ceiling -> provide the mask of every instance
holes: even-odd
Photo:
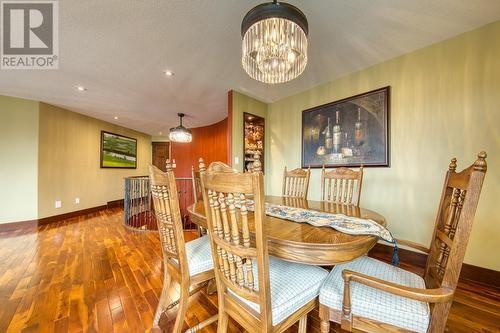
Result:
[[[251,0],[64,0],[60,2],[59,35],[59,69],[50,71],[32,70],[0,71],[0,94],[26,98],[47,102],[87,115],[154,135],[163,134],[178,123],[176,112],[187,113],[184,123],[189,127],[203,126],[226,118],[227,90],[234,89],[267,102],[272,102],[347,74],[500,19],[500,0],[311,0],[307,1],[289,0],[305,13],[309,21],[309,61],[305,71],[299,78],[284,84],[273,86],[260,83],[249,78],[241,67],[241,46],[240,25],[245,12],[263,1]],[[163,74],[167,69],[176,73],[171,78]],[[80,93],[76,87],[82,85],[88,90]]]

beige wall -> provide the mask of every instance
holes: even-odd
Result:
[[[152,142],[168,142],[170,141],[168,136],[152,136],[152,139],[151,137]]]
[[[37,183],[38,143],[38,122],[39,114],[37,102],[4,96],[0,96],[0,219],[0,223],[15,222],[37,219]]]
[[[124,183],[124,177],[135,175],[147,175],[147,167],[151,160],[151,137],[147,135],[63,109],[40,102],[39,149],[38,197],[38,214],[40,218],[103,205],[112,200],[123,199]],[[137,169],[100,169],[100,140],[101,130],[109,131],[138,139],[138,162]],[[62,208],[54,209],[56,200],[62,200]],[[80,197],[80,205],[75,204],[75,197]]]
[[[243,114],[244,112],[253,114],[265,118],[267,117],[267,104],[233,90],[232,93],[233,94],[232,99],[233,103],[232,108],[232,157],[231,162],[233,167],[239,171],[243,171]],[[235,165],[235,157],[239,157],[239,163]],[[265,140],[267,141],[267,119],[266,124]],[[265,163],[267,163],[267,152],[266,150]]]
[[[500,260],[496,254],[500,243],[500,211],[498,207],[500,190],[500,21],[457,37],[374,66],[269,105],[266,131],[271,134],[266,148],[272,157],[266,164],[267,193],[279,194],[281,190],[281,173],[285,165],[291,168],[300,167],[301,155],[301,112],[305,109],[389,85],[391,86],[391,168],[366,168],[361,201],[362,206],[380,212],[387,218],[390,230],[397,236],[426,244],[429,244],[445,172],[451,157],[458,157],[459,169],[471,165],[479,151],[485,149],[488,153],[488,169],[465,262],[500,271]],[[320,179],[319,170],[313,170],[309,197],[319,199]]]

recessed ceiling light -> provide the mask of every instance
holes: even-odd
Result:
[[[116,116],[113,118],[116,120],[118,120],[118,117]]]
[[[168,70],[166,72],[165,70],[165,75],[168,76],[174,76],[174,73],[172,71]]]
[[[83,92],[87,90],[85,87],[81,86],[77,86],[77,90],[81,92]]]

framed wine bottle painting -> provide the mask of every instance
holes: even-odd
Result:
[[[390,163],[389,158],[389,130],[390,86],[379,89],[316,107],[302,111],[302,167],[321,168],[323,165],[328,168],[344,166],[345,167],[388,167]]]

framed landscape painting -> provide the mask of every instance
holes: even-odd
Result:
[[[137,168],[137,139],[132,138],[104,131],[101,131],[101,156],[100,160],[101,164],[101,168],[118,168],[133,169]]]
[[[344,166],[345,167],[389,167],[389,130],[390,86],[379,89],[302,111],[302,167],[320,168],[324,165],[329,168]]]

